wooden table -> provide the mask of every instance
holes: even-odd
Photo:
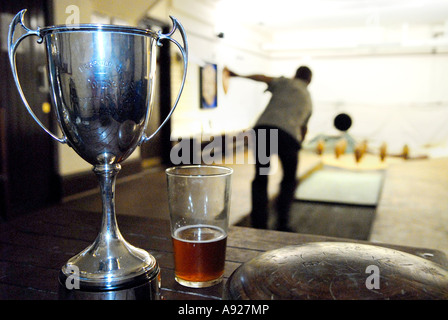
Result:
[[[0,299],[38,299],[47,300],[58,299],[58,274],[61,267],[70,258],[92,243],[98,232],[101,219],[100,214],[59,207],[54,207],[22,216],[10,222],[0,224]],[[133,245],[147,250],[156,258],[161,268],[162,286],[162,297],[167,300],[186,299],[222,299],[225,282],[240,265],[266,251],[280,248],[289,245],[294,245],[320,241],[348,241],[341,239],[292,233],[263,230],[232,226],[229,231],[224,280],[222,284],[202,289],[190,289],[177,284],[174,279],[172,246],[168,221],[158,219],[119,215],[117,218],[120,229],[125,239]],[[434,261],[447,268],[448,262],[446,254],[434,250],[388,245],[383,246],[401,250]],[[369,243],[360,241],[351,241],[359,243]]]

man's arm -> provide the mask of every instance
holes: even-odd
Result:
[[[228,72],[229,76],[234,77],[240,77],[256,81],[261,82],[268,84],[275,78],[267,76],[261,74],[247,75],[240,75],[230,70],[226,67],[224,69],[224,72]]]

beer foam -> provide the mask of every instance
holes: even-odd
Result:
[[[195,243],[200,243],[213,242],[221,240],[227,237],[226,232],[222,229],[216,226],[199,224],[197,225],[191,225],[182,227],[178,229],[174,232],[173,238],[180,241]]]

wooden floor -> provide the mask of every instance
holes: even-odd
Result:
[[[425,247],[441,250],[448,254],[448,158],[438,158],[434,159],[402,161],[402,163],[391,165],[388,169],[371,235],[370,241]]]
[[[391,159],[386,162],[386,177],[372,227],[370,241],[435,249],[448,253],[448,158],[398,161]],[[118,215],[129,215],[144,216],[169,219],[165,175],[163,168],[147,170],[135,176],[119,179],[116,189],[116,207]],[[254,172],[254,166],[249,163],[244,164],[226,164],[234,169],[232,184],[231,214],[230,223],[235,224],[250,211],[250,186]],[[65,204],[79,209],[97,212],[101,212],[101,204],[97,189],[68,199]],[[312,153],[305,151],[300,154],[299,175],[305,176],[317,168],[323,159]],[[269,193],[271,197],[276,195],[281,177],[281,168],[278,168],[270,178],[269,187]],[[366,161],[366,166],[371,165]]]

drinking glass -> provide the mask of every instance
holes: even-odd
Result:
[[[194,165],[173,167],[166,170],[172,239],[173,243],[176,281],[182,285],[195,288],[208,287],[220,283],[224,272],[225,257],[229,216],[232,169],[226,167]]]

